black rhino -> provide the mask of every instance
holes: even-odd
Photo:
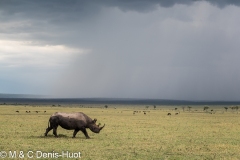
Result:
[[[79,130],[81,130],[84,134],[87,139],[90,138],[87,133],[86,128],[89,128],[92,132],[97,133],[98,133],[104,128],[105,124],[101,127],[99,126],[101,125],[96,125],[97,118],[93,120],[85,114],[81,112],[71,113],[67,113],[57,112],[53,114],[52,114],[49,120],[48,124],[48,128],[46,129],[45,136],[47,136],[48,132],[53,129],[53,133],[57,138],[57,128],[59,124],[62,128],[69,130],[74,130],[73,134],[73,138],[74,138]]]

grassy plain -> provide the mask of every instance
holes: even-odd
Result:
[[[222,106],[210,106],[209,110],[214,109],[214,114],[203,111],[203,106],[192,106],[191,111],[187,111],[183,112],[181,106],[156,106],[156,110],[150,105],[148,109],[143,106],[132,105],[127,106],[121,105],[108,105],[107,109],[102,105],[72,105],[67,105],[54,107],[45,105],[37,106],[25,105],[0,105],[0,151],[16,151],[18,152],[23,151],[25,155],[25,159],[28,159],[26,154],[29,150],[34,152],[38,151],[47,152],[60,152],[64,151],[75,152],[81,152],[81,159],[89,160],[122,159],[126,160],[145,159],[159,160],[170,159],[240,159],[240,114],[230,109],[226,112]],[[50,130],[48,137],[44,137],[43,135],[47,126],[50,115],[56,111],[69,112],[85,112],[89,117],[98,119],[97,123],[106,124],[105,128],[98,134],[92,133],[88,128],[87,130],[91,139],[86,139],[82,132],[79,131],[75,139],[71,138],[73,131],[64,130],[60,126],[58,129],[59,138],[55,138]],[[133,110],[142,112],[133,114]],[[145,116],[142,111],[147,111]],[[173,113],[170,117],[167,113]],[[68,159],[66,157],[57,159]],[[173,108],[178,108],[176,112]],[[26,111],[31,111],[31,113],[26,113]],[[34,111],[40,111],[38,114]],[[174,114],[180,112],[177,116]],[[38,158],[42,160],[47,158]]]

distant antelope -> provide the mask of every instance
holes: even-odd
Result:
[[[19,113],[18,109],[16,112]]]

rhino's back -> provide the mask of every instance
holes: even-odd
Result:
[[[86,122],[86,115],[85,114],[81,112],[71,113],[60,112],[56,112],[51,116],[60,116],[66,118],[70,118],[68,119],[72,118],[71,119],[81,120]]]

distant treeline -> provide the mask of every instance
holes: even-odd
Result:
[[[172,100],[152,99],[124,99],[104,98],[54,98],[6,98],[0,98],[0,104],[111,104],[138,105],[240,105],[240,101],[192,101]]]

